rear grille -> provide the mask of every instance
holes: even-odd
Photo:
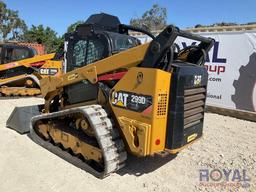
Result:
[[[200,123],[203,118],[204,107],[205,103],[206,89],[203,87],[198,87],[200,88],[196,88],[188,89],[184,90],[184,127],[185,129],[192,126]]]

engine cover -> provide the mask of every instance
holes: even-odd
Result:
[[[166,146],[167,149],[171,150],[172,153],[176,153],[185,145],[201,137],[202,135],[204,117],[204,113],[206,94],[206,90],[208,79],[208,75],[207,71],[204,67],[190,64],[186,63],[173,63],[173,70],[171,82],[170,94],[168,116]]]

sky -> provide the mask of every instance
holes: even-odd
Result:
[[[203,25],[212,24],[218,22],[230,22],[241,23],[256,22],[256,0],[175,0],[128,0],[124,1],[118,0],[52,0],[3,0],[7,5],[8,8],[14,10],[18,10],[21,18],[25,21],[28,26],[42,24],[50,27],[56,31],[60,35],[64,34],[69,25],[79,20],[85,20],[92,14],[103,12],[118,16],[121,22],[125,24],[129,24],[130,19],[140,17],[145,11],[150,9],[152,5],[156,3],[163,7],[167,8],[168,13],[167,24],[174,24],[181,28],[185,28],[194,26],[197,24],[205,24]]]

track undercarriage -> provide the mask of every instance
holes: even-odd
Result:
[[[27,75],[29,76],[24,76],[16,79],[1,83],[0,84],[0,94],[3,96],[35,96],[40,94],[41,92],[39,86],[39,82],[38,78],[33,75]]]
[[[49,150],[73,164],[97,177],[102,178],[116,171],[124,166],[127,156],[123,142],[120,137],[117,129],[114,128],[105,110],[99,105],[93,105],[89,106],[81,107],[41,115],[33,117],[30,129],[30,137],[38,144]]]

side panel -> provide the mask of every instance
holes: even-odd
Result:
[[[53,76],[61,76],[62,74],[62,61],[56,61],[50,60],[46,60],[44,65],[43,66],[39,68],[39,74],[43,77],[50,76],[48,75]]]
[[[157,69],[139,68],[133,67],[127,73],[116,85],[113,89],[111,94],[110,101],[109,101],[116,118],[131,152],[132,153],[138,156],[144,156],[156,153],[164,150],[165,146],[168,99],[171,74]]]

